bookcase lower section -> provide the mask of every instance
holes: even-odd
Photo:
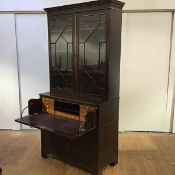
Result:
[[[29,115],[16,119],[15,121],[23,124],[37,128],[41,130],[41,151],[42,157],[46,158],[51,155],[53,158],[57,158],[71,164],[79,167],[95,175],[101,174],[105,167],[109,165],[114,166],[118,163],[118,116],[119,98],[115,98],[98,104],[94,104],[84,103],[76,98],[74,101],[69,99],[63,100],[57,98],[53,101],[59,102],[63,102],[58,108],[64,107],[64,111],[70,112],[71,104],[78,106],[78,108],[74,107],[75,111],[82,110],[86,110],[86,106],[88,110],[85,119],[84,128],[81,128],[83,121],[74,119],[66,118],[62,116],[56,116],[53,114],[43,112],[42,107],[43,107],[41,99],[33,99],[29,100]],[[88,106],[94,106],[95,112]],[[58,107],[54,103],[54,108]],[[60,106],[63,104],[65,106]]]
[[[98,167],[98,159],[97,140],[97,135],[95,131],[93,131],[85,136],[82,136],[81,138],[74,140],[67,138],[61,136],[44,130],[41,130],[41,153],[42,157],[46,158],[50,155],[59,159],[66,162],[79,167],[93,174],[99,174]]]
[[[98,134],[98,129],[96,129],[91,132],[75,140],[70,139],[45,130],[41,130],[41,154],[43,158],[47,158],[49,156],[56,158],[83,169],[89,172],[94,175],[100,175],[105,167],[109,165],[114,166],[118,163],[117,154],[117,138],[115,139],[116,143],[112,145],[114,145],[114,147],[109,149],[107,146],[114,139],[108,140],[108,143],[104,138],[100,138]],[[100,146],[100,142],[107,142]],[[116,156],[114,153],[115,148],[116,150]],[[102,147],[106,145],[106,148]],[[106,158],[104,162],[104,157]],[[108,127],[112,128],[110,127],[112,126],[107,126]]]

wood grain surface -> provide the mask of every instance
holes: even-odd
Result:
[[[119,135],[119,164],[113,168],[109,166],[104,170],[103,175],[175,175],[175,135],[171,134],[140,133],[123,133]],[[82,170],[55,159],[51,158],[45,159],[41,158],[40,153],[40,134],[39,130],[34,130],[30,131],[0,131],[0,165],[3,169],[3,175],[69,175],[90,175]]]

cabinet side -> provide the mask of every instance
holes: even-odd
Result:
[[[119,97],[120,79],[120,66],[121,48],[121,32],[122,16],[122,12],[121,10],[109,9],[108,12],[108,19],[109,17],[108,24],[109,29],[108,42],[108,55],[109,63],[108,67],[109,71],[108,76],[108,97],[109,99],[117,97]]]

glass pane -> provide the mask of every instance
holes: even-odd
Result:
[[[106,15],[102,14],[96,14],[94,15],[86,15],[80,16],[79,21],[79,90],[86,93],[91,93],[99,95],[104,95],[105,91],[106,73]]]
[[[70,16],[58,16],[58,18],[52,19],[51,19],[49,23],[51,36],[50,34],[51,53],[50,56],[51,56],[50,60],[51,60],[50,66],[51,84],[51,89],[54,90],[63,90],[72,91],[72,75],[73,70],[72,63],[72,17]]]
[[[54,67],[56,64],[56,55],[55,52],[56,54],[55,48],[55,44],[51,44],[51,56],[50,67]]]

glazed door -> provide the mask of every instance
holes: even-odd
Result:
[[[51,92],[55,92],[62,91],[66,92],[67,94],[75,92],[74,91],[74,76],[73,61],[74,63],[73,54],[73,35],[74,31],[73,22],[74,24],[73,14],[68,14],[70,15],[59,15],[51,17],[49,17],[49,27],[50,47],[50,84]]]
[[[94,15],[91,11],[91,13],[82,13],[78,15],[77,20],[78,39],[77,43],[78,47],[78,93],[89,94],[93,94],[97,95],[104,96],[106,92],[106,67],[106,14],[103,12],[94,12]]]

